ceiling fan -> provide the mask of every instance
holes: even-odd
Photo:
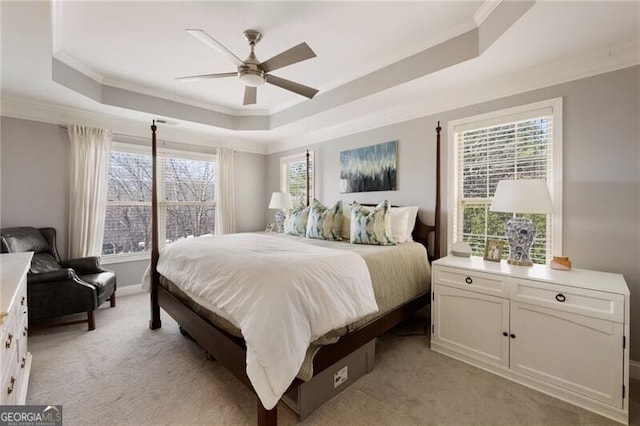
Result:
[[[188,76],[175,78],[181,81],[194,81],[206,79],[232,77],[237,76],[245,85],[243,105],[256,104],[257,94],[257,86],[268,83],[312,99],[319,90],[301,84],[269,74],[271,71],[312,58],[316,56],[312,49],[304,42],[297,45],[263,62],[259,61],[254,52],[254,47],[262,38],[261,33],[255,30],[247,30],[243,33],[250,46],[251,51],[248,57],[243,61],[203,30],[199,29],[186,29],[188,33],[198,40],[221,53],[237,65],[237,72],[233,72]]]

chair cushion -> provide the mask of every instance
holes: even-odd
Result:
[[[98,299],[98,305],[111,296],[116,286],[116,277],[115,273],[111,272],[102,272],[100,273],[83,275],[79,276],[80,279],[92,285],[96,288]]]
[[[33,256],[30,268],[30,273],[37,273],[48,272],[57,270],[62,269],[60,265],[52,255],[48,253],[40,253]]]
[[[33,227],[17,227],[15,228],[7,228],[2,230],[2,236],[5,242],[7,250],[12,253],[17,252],[25,252],[32,251],[35,253],[51,253],[51,247],[49,243],[39,230]]]

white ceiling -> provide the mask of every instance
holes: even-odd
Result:
[[[101,125],[124,133],[144,135],[151,117],[163,117],[179,123],[165,134],[183,138],[187,131],[197,143],[225,141],[248,150],[271,152],[298,144],[313,142],[381,125],[640,63],[638,36],[640,15],[638,2],[584,2],[538,1],[530,7],[522,1],[514,8],[507,3],[478,1],[366,2],[289,1],[285,2],[106,1],[10,2],[0,2],[2,30],[2,115],[56,122]],[[236,77],[180,84],[173,79],[178,76],[235,71],[235,66],[223,56],[187,35],[185,28],[202,28],[242,59],[250,51],[241,33],[248,28],[260,30],[264,37],[256,47],[257,56],[262,61],[305,40],[318,56],[272,73],[321,90],[313,101],[269,84],[258,87],[258,105],[242,106],[244,87]],[[478,28],[480,40],[469,60],[457,58],[460,48],[450,40]],[[81,72],[92,80],[54,76],[52,64]],[[423,57],[420,67],[408,67],[401,59],[425,53],[439,55]],[[114,88],[118,89],[117,101],[109,100]],[[442,58],[441,70],[429,67]],[[86,96],[92,89],[97,96]]]

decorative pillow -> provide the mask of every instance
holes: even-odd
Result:
[[[386,245],[396,245],[391,230],[391,219],[390,206],[387,199],[370,210],[355,201],[351,207],[351,229],[350,242],[357,244]]]
[[[309,207],[305,206],[301,206],[290,212],[288,217],[285,222],[285,233],[298,236],[306,236],[307,225],[309,213]]]
[[[337,201],[334,205],[328,208],[324,206],[318,201],[314,199],[310,207],[306,235],[309,238],[332,240],[341,240],[342,222],[343,217],[342,204],[341,200]]]
[[[391,207],[391,225],[393,238],[398,243],[409,241],[413,241],[412,235],[411,235],[414,228],[418,209],[415,205],[408,207]]]

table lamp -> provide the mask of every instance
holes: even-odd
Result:
[[[498,183],[490,210],[498,212],[521,213],[538,213],[547,214],[552,213],[553,209],[550,195],[545,179],[518,179],[516,180],[502,180]],[[508,263],[520,266],[532,266],[533,263],[529,255],[530,248],[536,233],[534,224],[529,218],[519,217],[512,217],[506,222],[505,231],[508,240],[510,251]]]
[[[292,196],[288,193],[280,192],[273,192],[271,198],[269,205],[269,209],[278,209],[275,215],[276,232],[280,233],[284,232],[284,224],[286,216],[286,210],[293,208]]]

